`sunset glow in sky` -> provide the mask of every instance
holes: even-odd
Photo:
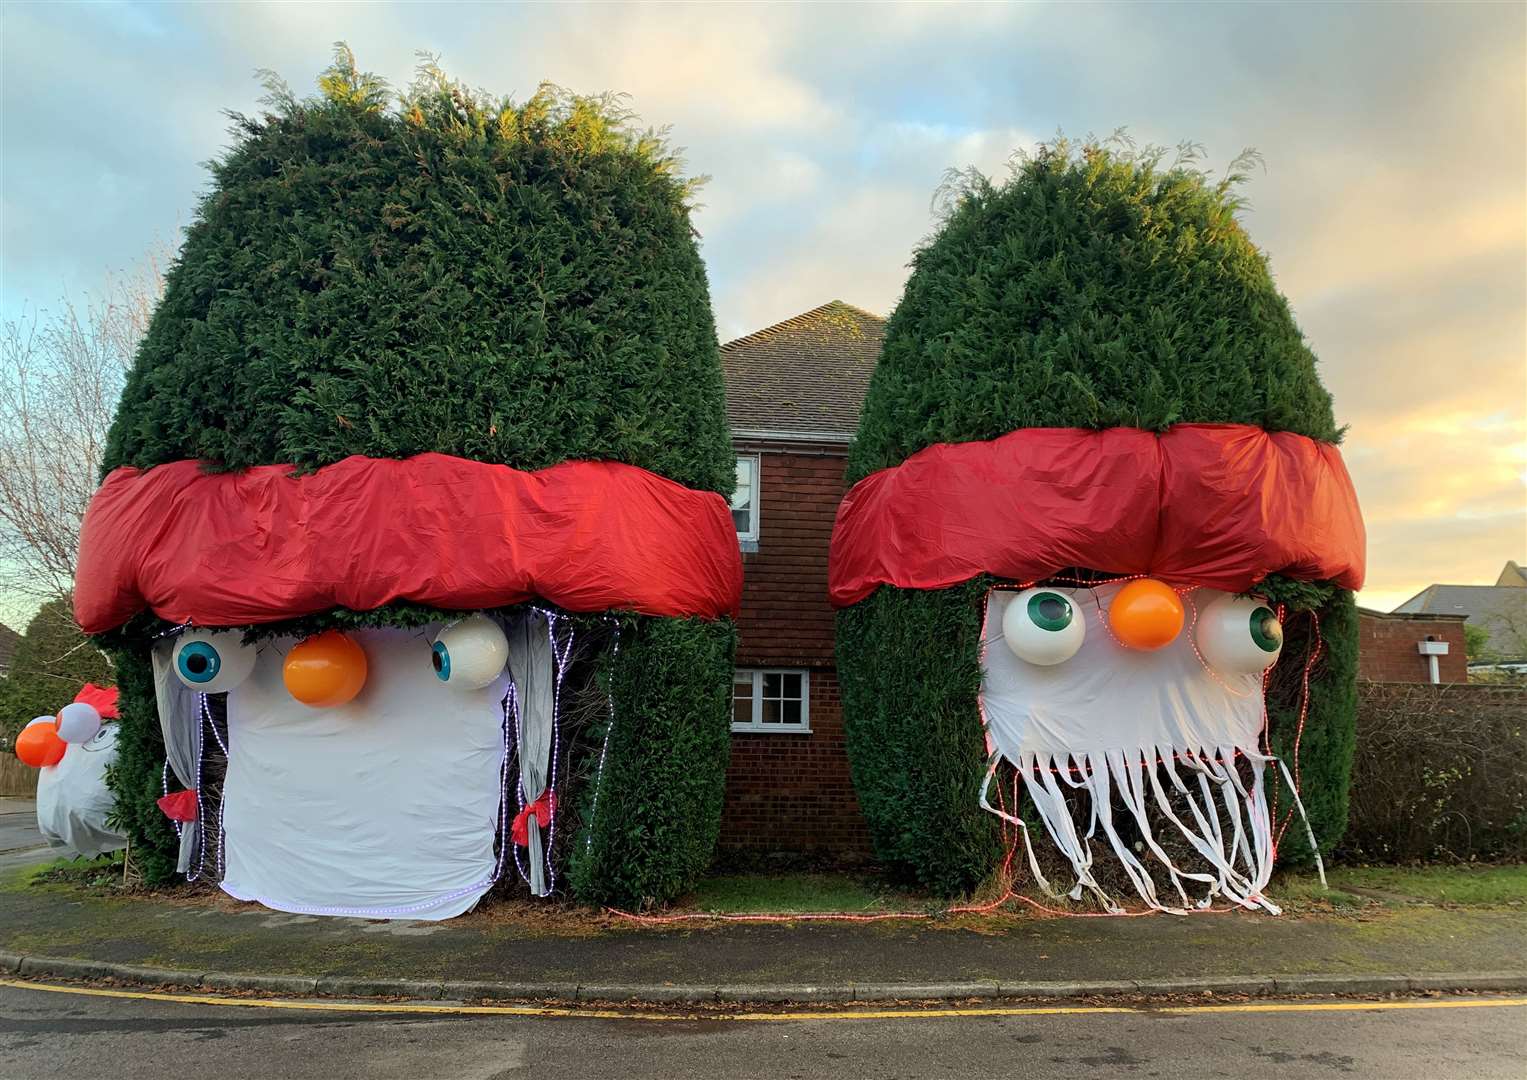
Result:
[[[670,126],[692,173],[711,174],[697,217],[723,341],[836,298],[885,314],[896,305],[911,251],[933,226],[929,200],[947,166],[999,171],[1011,151],[1062,130],[1075,136],[1125,127],[1138,142],[1202,142],[1214,167],[1251,145],[1267,163],[1247,184],[1245,222],[1293,306],[1349,430],[1343,448],[1369,524],[1369,580],[1359,602],[1385,611],[1431,582],[1492,583],[1506,559],[1527,560],[1527,7],[1511,4],[1367,5],[523,6],[420,4],[31,4],[11,1],[3,10],[3,256],[0,305],[6,317],[99,287],[107,270],[130,267],[156,244],[173,246],[207,180],[202,164],[227,144],[225,109],[258,111],[256,68],[271,68],[303,93],[343,38],[364,68],[406,85],[422,49],[462,80],[523,99],[544,79],[583,92],[622,90],[646,123]]]

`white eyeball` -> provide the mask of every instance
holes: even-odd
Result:
[[[507,663],[508,649],[507,638],[498,623],[489,617],[479,613],[467,617],[443,630],[432,645],[431,663],[437,678],[453,687],[464,689],[480,689],[492,683],[503,671]]]
[[[58,714],[58,727],[57,732],[60,738],[69,743],[82,743],[90,741],[99,733],[102,725],[102,719],[97,709],[85,702],[74,702],[64,706]]]
[[[1052,588],[1031,588],[1018,593],[1007,605],[1002,622],[1004,638],[1008,647],[1021,659],[1034,665],[1049,666],[1061,663],[1073,657],[1081,646],[1085,636],[1085,620],[1081,611],[1069,596]]]
[[[1271,666],[1279,657],[1283,643],[1282,626],[1273,610],[1260,598],[1222,595],[1204,607],[1198,617],[1195,636],[1199,651],[1210,667],[1217,671],[1236,674],[1257,674]]]
[[[257,647],[242,644],[242,632],[223,630],[191,630],[182,634],[176,642],[173,654],[173,664],[175,672],[183,684],[194,690],[205,693],[222,693],[232,690],[248,678],[256,662]]]

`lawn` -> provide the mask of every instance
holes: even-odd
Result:
[[[1382,866],[1336,867],[1327,875],[1334,888],[1349,888],[1383,893],[1401,899],[1472,906],[1491,906],[1527,903],[1527,864],[1487,865],[1396,867]]]
[[[1351,912],[1394,904],[1433,904],[1450,906],[1489,907],[1527,905],[1527,865],[1489,865],[1485,866],[1331,867],[1327,874],[1329,888],[1322,887],[1316,874],[1304,870],[1278,874],[1267,893],[1292,913]],[[708,876],[678,906],[678,910],[721,914],[859,912],[940,912],[947,906],[922,895],[895,889],[871,875],[822,873],[734,874]],[[1090,911],[1092,906],[1053,900],[1020,883],[1019,890],[1058,910]]]
[[[1306,870],[1278,874],[1267,891],[1278,901],[1298,907],[1327,904],[1338,911],[1387,904],[1432,904],[1448,906],[1491,907],[1527,905],[1527,864],[1396,867],[1392,866],[1336,866],[1328,868],[1329,891],[1322,888],[1315,874]]]
[[[920,911],[933,907],[928,899],[895,890],[873,877],[838,873],[786,873],[782,874],[718,874],[703,879],[694,891],[680,903],[682,908],[699,912],[722,913],[870,913]]]
[[[1336,866],[1328,868],[1329,889],[1321,886],[1316,875],[1309,870],[1280,871],[1269,886],[1268,895],[1291,914],[1349,914],[1392,906],[1527,907],[1527,864],[1398,867],[1390,866]],[[942,913],[948,905],[926,895],[893,886],[872,873],[822,872],[722,872],[706,877],[670,910],[675,913],[749,914],[892,913]],[[60,860],[9,872],[0,881],[0,890],[46,887],[115,893],[121,884],[121,855],[117,854],[94,860]],[[1095,910],[1090,902],[1074,903],[1045,896],[1028,882],[1019,881],[1018,891],[1057,911],[1082,912]],[[1027,910],[1016,901],[1003,909],[1010,917]],[[579,919],[577,905],[561,913]]]

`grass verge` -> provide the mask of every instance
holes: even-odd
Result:
[[[929,908],[929,899],[892,889],[873,876],[826,873],[786,873],[770,875],[742,874],[719,874],[703,879],[691,895],[684,898],[679,905],[682,909],[710,913],[878,913],[894,911],[920,911]]]

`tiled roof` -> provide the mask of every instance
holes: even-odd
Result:
[[[882,318],[840,301],[834,301],[722,345],[721,351],[726,387],[728,418],[735,436],[847,441],[854,434],[863,401],[880,349],[886,323]]]

